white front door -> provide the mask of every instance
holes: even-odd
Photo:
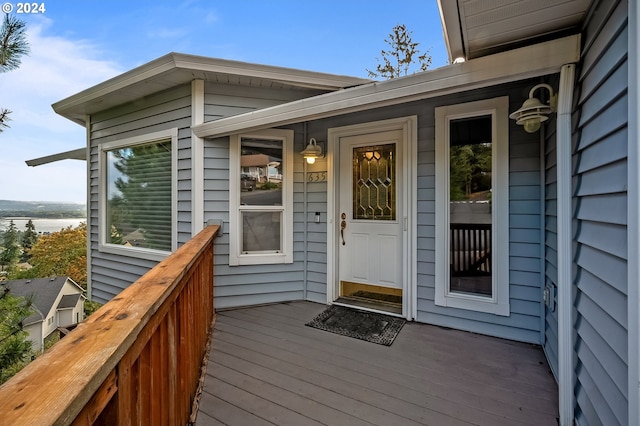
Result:
[[[402,195],[403,169],[402,152],[403,130],[388,131],[351,136],[341,137],[339,141],[339,200],[337,224],[340,230],[338,237],[339,288],[336,296],[345,296],[345,288],[354,288],[365,292],[369,289],[375,293],[402,295],[403,283],[403,234],[404,216]]]

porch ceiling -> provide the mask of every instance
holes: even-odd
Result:
[[[467,60],[522,46],[577,32],[579,25],[583,21],[591,0],[498,0],[494,1],[482,0],[438,0],[445,38],[451,61],[462,58]]]

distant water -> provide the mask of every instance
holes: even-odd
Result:
[[[35,231],[39,233],[50,233],[59,231],[70,226],[73,227],[77,227],[81,222],[86,222],[86,218],[76,218],[54,219],[47,219],[33,218],[32,221],[35,227]],[[9,225],[10,220],[13,220],[14,224],[19,231],[24,231],[29,218],[13,218],[9,219],[0,219],[0,232],[4,232]]]

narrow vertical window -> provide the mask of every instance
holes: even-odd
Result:
[[[499,315],[509,315],[509,214],[508,209],[509,179],[508,97],[498,98],[436,108],[436,278],[435,305],[492,313]]]
[[[492,298],[492,271],[491,267],[492,245],[492,123],[491,116],[476,117],[450,120],[449,125],[449,218],[450,228],[449,237],[450,268],[449,291]]]
[[[292,154],[293,132],[286,130],[269,130],[250,135],[236,135],[231,137],[230,154],[230,204],[231,208],[230,225],[232,234],[230,242],[230,265],[292,262],[293,228],[292,203]]]

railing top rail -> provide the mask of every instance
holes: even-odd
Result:
[[[49,351],[37,359],[0,387],[0,425],[29,424],[45,425],[52,424],[68,424],[74,419],[133,344],[143,328],[167,300],[172,300],[174,291],[202,253],[211,247],[219,226],[209,226],[102,307]]]

